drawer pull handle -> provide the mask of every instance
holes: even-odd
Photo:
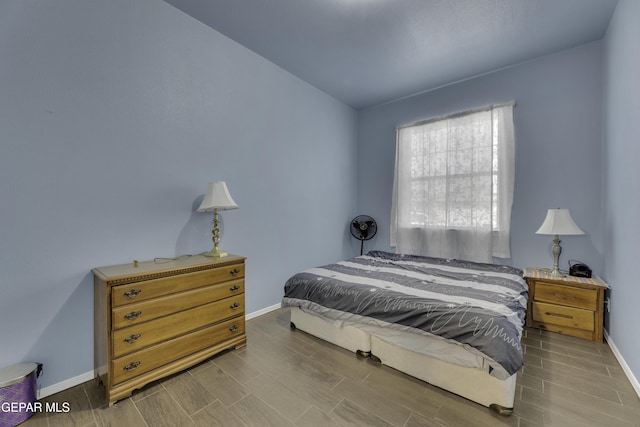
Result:
[[[124,341],[130,344],[132,344],[136,342],[141,336],[141,334],[134,334],[130,336],[125,338],[124,337]]]
[[[124,366],[124,368],[123,369],[128,372],[130,372],[134,370],[139,366],[141,362],[140,361],[136,361]]]
[[[136,298],[137,295],[143,291],[140,289],[131,289],[131,290],[124,292],[124,295],[130,299],[132,299]]]
[[[228,329],[232,332],[236,332],[239,328],[240,327],[236,324],[235,324]]]
[[[576,297],[572,295],[561,293],[554,293],[554,297],[555,296],[559,298],[566,299],[576,299]]]
[[[235,292],[239,290],[240,288],[236,285],[234,285],[234,286],[230,288],[231,293],[232,292]]]
[[[573,319],[573,316],[564,314],[548,312],[544,313],[549,316],[553,316],[570,319]]]
[[[235,310],[239,308],[241,306],[236,302],[234,302],[230,307],[231,310]]]
[[[230,271],[230,274],[235,277],[236,276],[240,273],[240,270],[236,268],[234,268],[234,269]]]
[[[141,311],[132,311],[132,312],[125,315],[123,316],[128,320],[133,320],[139,317],[142,313]]]

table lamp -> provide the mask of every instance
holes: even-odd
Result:
[[[211,251],[204,253],[205,256],[218,257],[223,257],[229,254],[219,250],[220,235],[218,214],[218,210],[228,210],[240,208],[231,197],[225,182],[221,181],[210,182],[201,204],[196,212],[214,212],[213,223],[212,238],[214,246]]]
[[[559,257],[562,250],[560,243],[559,235],[582,235],[584,233],[575,223],[570,214],[568,209],[558,209],[549,209],[544,221],[540,227],[536,232],[536,234],[550,235],[555,235],[553,242],[554,244],[552,250],[554,257],[554,265],[550,275],[556,278],[561,277],[559,269]]]

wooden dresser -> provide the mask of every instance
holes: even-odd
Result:
[[[545,269],[525,269],[524,274],[529,287],[528,306],[526,322],[527,326],[538,328],[599,342],[603,342],[604,298],[604,292],[609,286],[599,277],[583,278],[564,275],[557,278],[552,277]]]
[[[246,344],[244,288],[245,257],[231,255],[221,258],[212,258],[198,255],[183,259],[167,261],[150,261],[96,268],[92,270],[94,275],[95,334],[94,353],[96,377],[105,387],[109,404],[131,395],[132,391],[161,378],[187,368],[227,349],[237,348]]]

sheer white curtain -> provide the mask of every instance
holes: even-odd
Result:
[[[510,222],[515,169],[514,151],[513,102],[505,105],[494,106],[398,128],[397,132],[395,173],[391,219],[391,245],[396,247],[396,252],[448,258],[454,258],[480,262],[491,262],[493,257],[510,258]]]

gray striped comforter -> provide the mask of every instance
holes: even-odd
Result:
[[[527,304],[528,288],[520,270],[507,266],[395,254],[373,250],[366,255],[333,264],[307,270],[292,276],[286,283],[282,306],[297,306],[335,320],[353,323],[373,324],[434,335],[463,346],[475,353],[479,353],[489,361],[492,375],[504,379],[516,373],[523,366],[523,356],[520,342]]]

